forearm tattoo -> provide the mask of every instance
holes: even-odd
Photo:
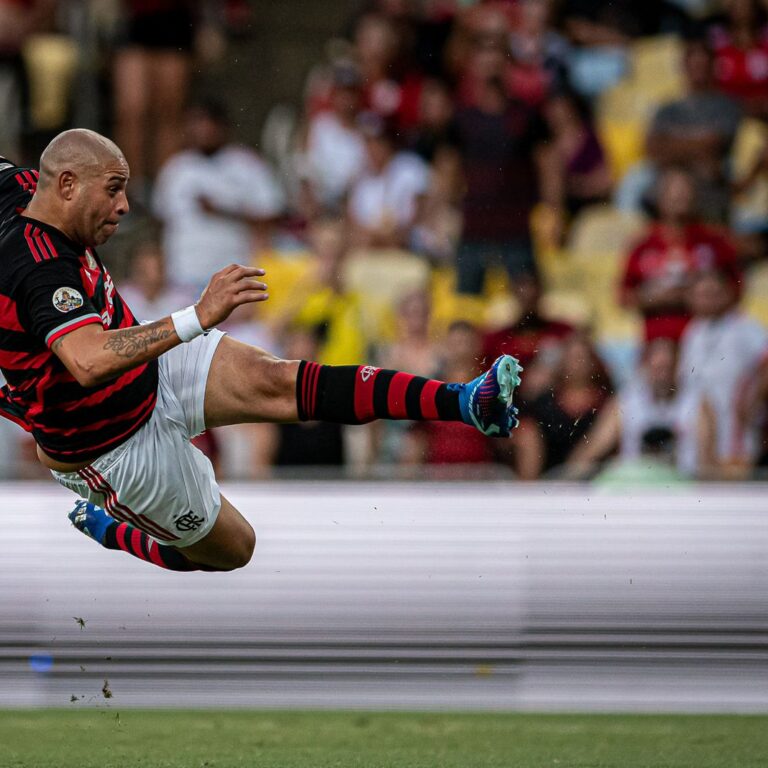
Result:
[[[156,321],[156,322],[113,332],[103,348],[113,352],[118,356],[130,359],[145,353],[151,345],[169,338],[174,332],[173,327],[168,327],[167,321]]]

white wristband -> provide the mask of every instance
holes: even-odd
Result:
[[[173,313],[172,312],[171,317],[176,333],[183,342],[188,342],[201,335],[205,332],[201,325],[194,305]]]

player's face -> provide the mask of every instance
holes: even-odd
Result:
[[[117,231],[120,219],[129,212],[129,204],[126,195],[126,188],[129,177],[128,165],[123,158],[117,158],[106,166],[83,181],[78,201],[79,205],[79,238],[82,243],[89,246],[98,246],[104,243]]]

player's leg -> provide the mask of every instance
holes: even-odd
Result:
[[[348,424],[362,424],[379,418],[394,419],[460,421],[475,427],[487,435],[507,436],[516,424],[516,411],[512,405],[512,395],[519,382],[520,365],[510,356],[501,356],[489,370],[471,382],[450,384],[402,372],[379,369],[371,366],[326,366],[304,361],[284,361],[262,350],[225,337],[218,345],[209,370],[205,394],[205,422],[208,427],[258,421],[322,420]]]
[[[82,500],[77,502],[69,517],[76,528],[107,549],[121,550],[139,559],[168,570],[187,572],[196,570],[211,571],[229,571],[247,565],[252,555],[255,544],[255,535],[251,526],[225,497],[221,497],[221,507],[213,528],[201,541],[187,547],[179,548],[163,543],[129,523],[117,520],[95,504]]]
[[[208,534],[196,543],[176,550],[191,562],[219,570],[231,570],[245,566],[251,559],[255,546],[255,533],[252,527],[232,504],[222,496],[221,507],[214,525]]]

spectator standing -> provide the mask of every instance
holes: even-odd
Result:
[[[153,195],[153,212],[163,224],[163,246],[172,280],[181,286],[199,290],[206,284],[207,276],[231,263],[248,263],[256,250],[268,244],[272,226],[284,210],[284,193],[270,166],[250,149],[230,142],[228,138],[228,120],[223,106],[213,101],[194,106],[188,112],[186,125],[189,148],[173,156],[161,170]]]
[[[662,173],[657,184],[657,220],[651,225],[647,234],[630,252],[622,284],[621,300],[625,307],[639,310],[644,317],[646,342],[662,336],[678,341],[690,317],[685,297],[691,278],[696,271],[717,266],[726,270],[738,281],[740,274],[733,246],[720,232],[700,222],[696,217],[695,188],[691,174],[680,168],[670,168]]]
[[[491,263],[501,262],[512,277],[532,270],[534,261],[529,224],[531,212],[539,197],[540,187],[545,199],[556,208],[558,183],[552,163],[546,163],[540,148],[548,135],[544,124],[537,112],[522,102],[508,98],[503,79],[507,52],[495,42],[482,41],[472,55],[469,64],[474,84],[469,91],[475,100],[457,109],[456,121],[464,174],[465,193],[463,202],[464,230],[457,257],[458,291],[477,295],[482,291],[486,270]]]

